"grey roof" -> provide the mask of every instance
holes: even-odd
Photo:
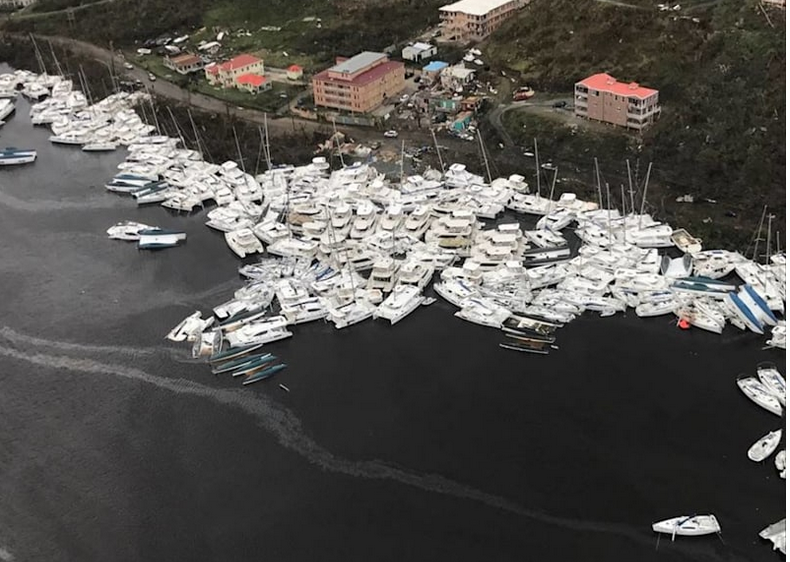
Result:
[[[333,72],[342,73],[353,74],[357,72],[361,69],[380,59],[387,56],[383,53],[364,51],[345,61],[332,67],[330,70]]]

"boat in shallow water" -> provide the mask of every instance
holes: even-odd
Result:
[[[209,362],[214,363],[218,363],[235,359],[248,354],[262,347],[262,342],[253,344],[229,348],[229,349],[215,353],[209,358]]]

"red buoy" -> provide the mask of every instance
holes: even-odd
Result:
[[[687,320],[683,319],[679,319],[677,324],[680,329],[686,330],[690,329],[691,325],[690,324]]]

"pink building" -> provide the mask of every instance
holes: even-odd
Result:
[[[630,129],[641,131],[654,122],[659,117],[661,109],[658,103],[659,97],[658,90],[641,86],[635,82],[628,83],[620,82],[606,73],[600,73],[591,76],[575,84],[575,96],[574,107],[575,115],[617,125]]]

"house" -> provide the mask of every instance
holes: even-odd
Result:
[[[390,61],[385,53],[365,51],[349,59],[337,59],[336,65],[315,75],[312,80],[315,106],[364,113],[370,112],[382,105],[385,100],[401,93],[406,87],[404,66],[402,62]]]
[[[460,96],[455,98],[431,98],[431,106],[434,111],[443,113],[454,114],[459,111],[461,99]]]
[[[247,54],[243,54],[220,64],[216,64],[210,65],[205,68],[206,77],[210,84],[225,87],[232,87],[236,85],[235,80],[240,76],[248,74],[264,75],[264,66],[262,60],[254,56]]]
[[[448,63],[440,61],[433,61],[428,64],[422,68],[422,81],[431,83],[435,82],[438,78],[440,74],[443,69],[448,67],[450,65]]]
[[[429,59],[437,54],[437,50],[436,46],[422,42],[417,42],[403,48],[401,54],[402,59],[415,62],[420,62]]]
[[[469,112],[476,113],[480,107],[482,103],[483,99],[478,96],[471,96],[461,100],[460,105],[460,110],[463,112]]]
[[[458,91],[471,82],[474,78],[475,73],[474,69],[468,69],[462,63],[457,65],[447,67],[442,70],[440,76],[442,87],[449,90]]]
[[[451,129],[457,131],[461,131],[467,128],[471,124],[471,120],[473,115],[471,112],[467,111],[458,114],[454,120],[451,125]]]
[[[250,73],[239,76],[235,79],[235,84],[237,88],[247,91],[250,93],[254,94],[271,89],[271,84],[264,76]]]
[[[607,73],[598,73],[576,83],[575,90],[574,111],[577,116],[613,124],[635,130],[642,131],[659,117],[661,109],[658,103],[660,94],[657,90],[641,86],[635,82],[627,83],[618,81]]]
[[[506,20],[515,15],[518,10],[527,4],[527,0],[461,0],[452,4],[440,7],[440,17],[444,25],[443,35],[448,38],[462,43],[477,42],[481,41],[487,37]]]
[[[184,75],[201,70],[204,65],[203,59],[193,54],[185,53],[177,56],[169,57],[165,57],[164,62],[164,66],[180,74]]]
[[[299,80],[303,75],[303,69],[300,65],[293,64],[287,68],[286,75],[288,80]]]

